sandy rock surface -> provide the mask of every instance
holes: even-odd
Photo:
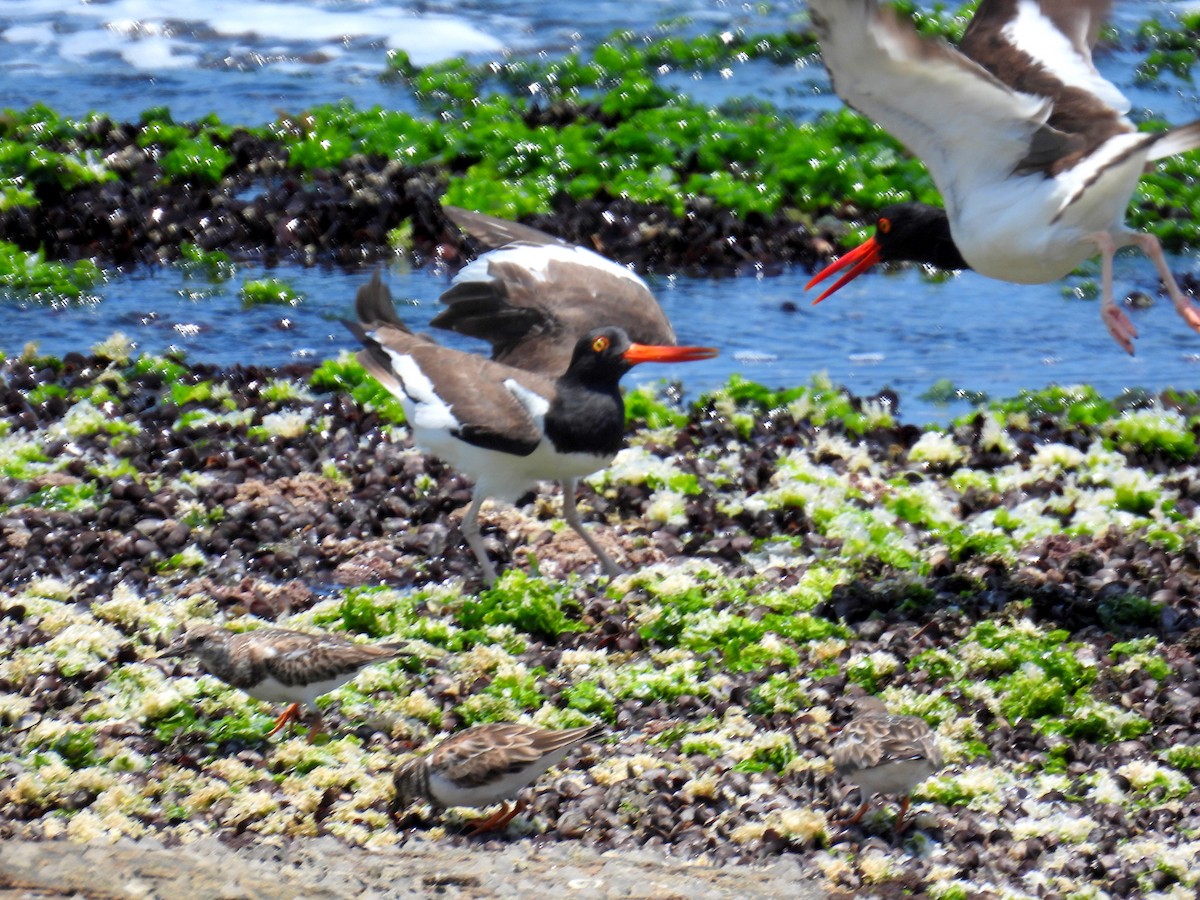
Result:
[[[557,843],[536,845],[520,840],[499,851],[448,847],[428,842],[411,843],[403,848],[377,852],[353,850],[332,839],[293,842],[282,848],[268,842],[234,850],[214,838],[170,849],[154,842],[124,842],[114,845],[9,840],[0,845],[0,899],[69,896],[95,898],[187,898],[192,900],[298,898],[313,900],[376,897],[422,897],[469,898],[559,896],[575,898],[644,898],[650,900],[789,897],[798,900],[823,896],[791,860],[768,866],[733,866],[714,868],[671,860],[652,853],[598,853],[579,846]]]

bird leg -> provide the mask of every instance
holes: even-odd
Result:
[[[324,733],[324,724],[323,717],[317,714],[314,723],[310,728],[307,737],[307,743],[312,744],[314,743],[318,735]]]
[[[496,569],[490,560],[484,547],[478,523],[478,514],[485,497],[477,489],[462,521],[461,529],[465,539],[476,557],[481,567],[483,580],[489,588],[493,585],[497,577]]]
[[[1105,232],[1098,232],[1087,237],[1098,247],[1101,257],[1102,279],[1101,317],[1109,333],[1126,352],[1133,356],[1134,350],[1132,340],[1138,336],[1138,331],[1124,311],[1117,306],[1113,294],[1113,259],[1118,245],[1112,234]]]
[[[468,836],[473,837],[486,832],[504,830],[512,820],[518,814],[526,808],[523,800],[513,804],[504,803],[499,810],[491,815],[473,822]]]
[[[901,801],[900,805],[899,812],[895,826],[895,833],[898,835],[904,831],[905,817],[910,805],[911,798],[906,794]]]
[[[857,825],[861,821],[867,810],[869,805],[869,800],[864,800],[858,810],[851,818],[837,821],[833,823],[835,826],[842,827],[853,825]]]
[[[1152,234],[1132,231],[1129,235],[1130,242],[1134,244],[1152,261],[1177,312],[1193,330],[1200,331],[1200,309],[1183,294],[1176,281],[1163,254],[1160,241]]]
[[[277,719],[274,726],[265,736],[269,738],[277,733],[287,724],[293,721],[297,721],[301,719],[301,708],[299,703],[291,703]]]
[[[608,556],[595,539],[584,527],[579,515],[576,504],[577,479],[569,478],[562,481],[563,498],[563,518],[580,536],[597,557],[605,573],[612,579],[623,573],[620,567]]]

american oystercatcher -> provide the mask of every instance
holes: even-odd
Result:
[[[644,362],[683,362],[713,358],[717,351],[711,348],[649,345],[632,342],[620,327],[595,328],[573,342],[570,364],[560,376],[531,371],[442,346],[411,332],[398,318],[389,292],[377,273],[369,284],[359,289],[356,301],[358,323],[345,323],[365,346],[357,356],[368,372],[401,401],[417,447],[448,462],[475,479],[474,495],[462,522],[462,532],[478,560],[486,583],[493,583],[497,574],[485,550],[478,524],[478,511],[487,496],[514,502],[543,479],[563,483],[563,517],[586,542],[611,578],[621,571],[583,526],[575,504],[577,480],[608,465],[623,444],[625,419],[618,381],[633,365]]]
[[[902,831],[912,789],[942,768],[943,759],[936,737],[926,722],[917,716],[892,715],[876,696],[860,696],[853,701],[854,717],[841,731],[832,751],[832,760],[840,776],[860,787],[862,804],[856,814],[844,824],[857,824],[865,813],[872,795],[879,794],[903,796],[895,827],[896,833]]]
[[[596,253],[521,224],[454,207],[445,207],[446,214],[462,229],[492,250],[461,269],[440,299],[447,306],[430,324],[492,343],[494,360],[526,370],[558,375],[566,371],[577,341],[594,328],[620,326],[635,343],[651,345],[675,345],[675,332],[646,283],[632,271]]]
[[[598,725],[553,731],[516,723],[490,723],[472,727],[444,739],[429,755],[411,757],[399,766],[393,776],[395,791],[394,809],[418,801],[427,801],[442,807],[468,806],[479,807],[506,802],[496,813],[473,824],[472,834],[503,829],[525,806],[519,802],[510,807],[507,801],[553,766],[561,762],[574,746],[604,730]]]
[[[353,680],[363,667],[408,654],[407,649],[397,645],[356,643],[334,634],[313,634],[278,628],[268,628],[240,633],[209,624],[196,624],[189,627],[159,654],[159,658],[185,656],[194,657],[209,674],[259,700],[267,702],[289,704],[266,737],[272,736],[289,722],[300,719],[302,703],[316,714],[316,724],[310,728],[308,738],[311,743],[322,729],[322,719],[314,704],[315,699]]]
[[[1016,283],[1042,283],[1062,277],[1097,253],[1102,259],[1102,319],[1113,338],[1130,354],[1138,330],[1113,300],[1112,256],[1123,246],[1136,245],[1151,259],[1179,315],[1200,332],[1200,310],[1180,291],[1155,236],[1130,230],[1123,223],[1129,199],[1148,163],[1200,146],[1200,121],[1159,133],[1139,133],[1126,116],[1130,102],[1093,67],[1091,49],[1112,3],[1108,0],[982,0],[957,49],[940,39],[920,36],[911,22],[873,0],[809,0],[812,21],[837,93],[848,103],[889,130],[923,160],[943,197],[945,210],[914,203],[881,210],[875,236],[814,276],[808,287],[847,267],[851,270],[818,298],[818,303],[878,260],[924,261],[944,268],[971,268],[987,276]]]

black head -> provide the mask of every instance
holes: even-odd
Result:
[[[951,237],[948,217],[943,209],[925,204],[910,202],[886,206],[877,216],[875,234],[861,245],[846,253],[814,276],[806,286],[806,290],[844,268],[853,267],[813,302],[818,303],[838,290],[867,269],[879,262],[906,261],[925,263],[943,269],[952,270],[969,268]]]
[[[590,330],[577,343],[565,377],[588,382],[614,384],[634,365],[644,362],[683,362],[712,358],[718,354],[714,348],[639,344],[632,342],[624,330],[614,325]]]
[[[907,261],[931,264],[942,269],[959,269],[968,268],[952,239],[946,212],[941,208],[914,202],[890,205],[881,210],[876,221],[876,232],[874,238],[879,247],[878,261]]]

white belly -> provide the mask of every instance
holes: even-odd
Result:
[[[534,781],[549,769],[563,760],[573,748],[569,746],[555,751],[517,772],[502,775],[490,783],[471,787],[461,787],[435,771],[431,771],[429,783],[430,792],[440,804],[447,807],[460,806],[485,806],[514,798],[526,786]]]
[[[245,692],[258,699],[270,703],[301,703],[313,708],[315,699],[340,687],[352,679],[353,675],[343,675],[317,682],[307,684],[285,685],[270,676]]]
[[[917,785],[933,774],[935,770],[928,760],[922,759],[896,761],[872,768],[860,770],[847,776],[848,780],[856,784],[868,795],[878,794],[891,795],[906,795]]]
[[[608,466],[614,456],[582,453],[557,454],[549,442],[543,439],[531,454],[523,457],[475,446],[456,439],[444,430],[426,429],[413,426],[414,443],[423,451],[439,457],[456,469],[472,477],[478,490],[487,496],[512,503],[542,481],[582,478]]]
[[[1064,277],[1100,251],[1089,236],[1103,231],[1117,235],[1125,231],[1123,216],[1143,170],[1145,152],[1136,152],[1117,165],[1102,167],[1106,156],[1126,153],[1130,143],[1141,140],[1138,135],[1123,135],[1110,141],[1097,158],[1051,180],[1039,174],[1019,177],[973,191],[962,198],[951,219],[951,233],[964,259],[982,275],[1014,283],[1045,283]]]

